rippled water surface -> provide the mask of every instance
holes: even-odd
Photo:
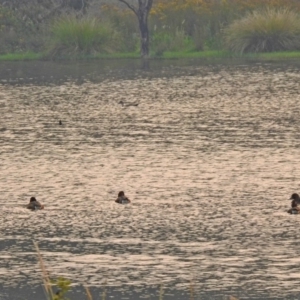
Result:
[[[69,71],[65,77],[61,73],[70,69],[69,65],[52,65],[57,74],[51,74],[51,70],[29,63],[21,68],[17,65],[2,65],[2,72],[7,71],[7,78],[2,76],[0,83],[0,200],[2,204],[0,211],[0,299],[46,299],[41,292],[41,276],[33,241],[38,242],[46,265],[52,277],[61,276],[71,279],[80,293],[82,283],[90,287],[96,300],[105,289],[112,299],[157,299],[161,289],[165,291],[164,299],[223,299],[224,295],[235,295],[242,299],[298,299],[300,295],[300,249],[299,236],[300,216],[286,214],[291,193],[300,191],[300,75],[298,66],[266,64],[231,64],[163,66],[144,71],[124,67],[118,71],[105,67],[97,69],[97,61],[88,66],[83,63],[76,67],[80,76]],[[29,212],[24,207],[33,195],[45,205],[44,211]],[[113,203],[119,190],[124,190],[133,203],[124,206]]]

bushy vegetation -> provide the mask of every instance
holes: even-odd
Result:
[[[89,12],[92,16],[102,20],[111,24],[114,29],[119,33],[119,40],[118,49],[115,49],[115,51],[128,52],[137,52],[139,49],[140,40],[139,39],[139,31],[137,21],[135,16],[132,11],[124,9],[120,9],[120,7],[113,5],[100,5],[93,8],[93,12]]]
[[[270,8],[265,10],[252,12],[245,17],[232,23],[226,31],[226,40],[228,48],[233,51],[238,53],[251,52],[264,52],[285,51],[300,50],[300,18],[298,14],[286,8],[280,9],[272,9]]]
[[[0,7],[0,53],[2,54],[16,51],[21,52],[31,47],[32,43],[36,43],[36,38],[28,39],[29,34],[30,36],[31,29],[29,24],[24,24],[17,14],[10,9],[6,7]]]
[[[151,55],[160,56],[174,52],[190,53],[197,51],[223,51],[227,49],[238,53],[268,51],[299,50],[299,26],[300,0],[216,0],[155,0],[149,19],[150,41],[150,49]],[[0,0],[0,54],[13,53],[46,53],[52,57],[75,57],[87,55],[99,56],[108,54],[123,53],[138,53],[140,45],[139,30],[136,15],[118,1],[104,0],[70,0],[64,1],[30,0],[24,1],[14,0],[8,1]],[[83,9],[80,3],[86,4]]]
[[[49,27],[53,20],[54,19],[67,14],[77,12],[81,13],[85,11],[87,0],[68,0],[64,1],[58,0],[25,0],[27,1],[12,0],[8,1],[4,0],[0,0],[0,53],[11,53],[15,52],[19,53],[36,52],[40,52],[44,50],[50,34]],[[81,6],[77,7],[80,1]]]
[[[69,17],[61,18],[58,20],[50,27],[52,32],[50,53],[52,56],[57,55],[66,55],[71,56],[83,54],[92,54],[104,52],[105,53],[111,51],[117,39],[117,33],[108,23],[104,23],[94,18],[91,19],[87,18],[77,18],[74,16],[67,16]]]
[[[153,31],[151,37],[151,49],[155,56],[161,56],[164,52],[169,51],[180,51],[184,49],[185,50],[194,50],[195,47],[191,37],[190,37],[181,29],[176,29],[174,33],[167,31],[169,30],[159,31]]]

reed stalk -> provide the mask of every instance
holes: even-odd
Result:
[[[87,296],[87,299],[89,300],[93,300],[92,296],[88,287],[86,285],[85,288]]]
[[[39,247],[37,242],[33,242],[36,250],[37,252],[39,262],[42,273],[42,278],[44,289],[45,295],[48,300],[52,300],[54,297],[54,296],[50,279],[47,271],[43,260],[41,254]]]
[[[102,300],[106,300],[106,282],[104,282],[104,289],[102,295]]]
[[[190,300],[194,300],[194,296],[195,294],[193,280],[190,282]]]
[[[159,296],[159,300],[163,300],[163,296],[164,292],[163,288],[163,284],[161,284],[160,287]]]

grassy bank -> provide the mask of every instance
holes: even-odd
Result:
[[[292,58],[290,59],[300,58],[300,51],[292,51],[288,52],[280,52],[264,53],[258,54],[259,57],[263,59],[275,59],[273,60],[280,59],[285,59]]]
[[[42,53],[38,53],[28,52],[26,53],[11,53],[0,55],[0,61],[18,61],[35,60],[39,60],[44,58],[44,56]]]
[[[163,55],[159,56],[154,55],[150,56],[150,59],[185,59],[189,58],[210,59],[217,59],[240,58],[247,59],[270,60],[276,60],[293,59],[300,58],[300,51],[287,51],[266,53],[262,53],[250,54],[252,53],[238,55],[231,52],[226,51],[208,50],[210,51],[188,52],[165,52]],[[102,54],[87,55],[69,56],[61,56],[55,60],[78,60],[101,59],[140,59],[140,53],[132,52],[130,53],[124,53]],[[18,61],[51,60],[48,56],[42,53],[35,53],[29,52],[27,53],[12,53],[0,55],[0,61]]]

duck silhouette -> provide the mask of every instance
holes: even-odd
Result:
[[[122,204],[127,204],[131,202],[125,195],[124,191],[120,191],[118,194],[118,198],[114,201],[117,203]]]
[[[136,107],[140,104],[138,102],[126,103],[125,103],[121,100],[119,103],[121,106],[125,108],[126,107],[135,106]]]
[[[290,200],[292,200],[291,204],[291,208],[288,211],[288,213],[295,214],[299,214],[300,212],[300,206],[298,206],[300,203],[300,197],[297,193],[293,193],[290,198]]]

